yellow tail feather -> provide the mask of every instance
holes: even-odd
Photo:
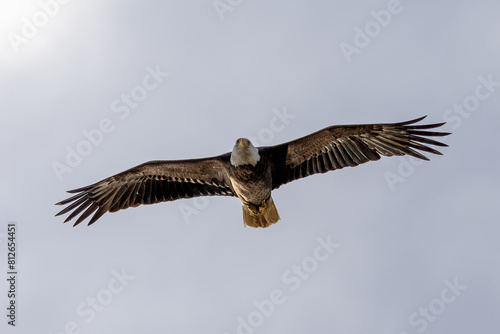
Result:
[[[269,199],[263,202],[259,207],[255,207],[249,208],[245,205],[242,206],[243,212],[243,217],[244,225],[256,228],[260,227],[264,228],[276,223],[280,218],[273,200],[270,196]]]

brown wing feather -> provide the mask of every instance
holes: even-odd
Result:
[[[176,199],[218,195],[227,196],[236,196],[226,176],[225,167],[229,160],[229,153],[217,157],[201,159],[168,161],[153,161],[145,163],[88,186],[68,191],[77,194],[56,204],[61,205],[69,205],[55,216],[72,211],[65,221],[69,221],[83,212],[74,224],[76,226],[92,214],[94,214],[88,225],[92,224],[107,212],[114,212],[131,207],[136,207],[142,204],[152,204],[165,201],[172,201]]]
[[[435,154],[442,154],[436,150],[423,144],[446,147],[448,145],[425,137],[445,136],[451,133],[428,131],[423,130],[441,127],[444,123],[417,125],[412,125],[422,120],[427,116],[424,116],[413,120],[397,123],[350,125],[331,126],[301,138],[277,146],[260,148],[261,153],[269,155],[269,160],[273,162],[272,170],[273,176],[273,190],[281,185],[300,178],[315,174],[343,168],[349,166],[353,167],[366,162],[380,160],[380,155],[389,156],[410,155],[425,160],[430,160],[414,149]]]

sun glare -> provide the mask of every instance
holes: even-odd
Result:
[[[0,3],[0,36],[2,36],[0,43],[0,57],[3,63],[8,60],[15,61],[21,54],[24,48],[43,31],[48,24],[57,16],[61,9],[69,0],[2,0]]]
[[[22,23],[22,17],[30,17],[39,7],[38,2],[36,1],[2,0],[0,3],[0,25],[2,33],[4,36],[10,31],[14,32],[19,30]]]

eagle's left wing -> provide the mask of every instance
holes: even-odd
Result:
[[[159,161],[153,161],[145,163],[85,187],[68,191],[77,194],[56,204],[68,206],[57,214],[56,216],[72,211],[65,221],[65,223],[81,213],[74,225],[75,226],[94,213],[88,225],[92,224],[106,212],[113,212],[131,207],[135,207],[144,204],[151,204],[183,198],[218,195],[225,196],[236,196],[227,175],[226,167],[229,162],[229,153],[220,156],[209,158],[185,160]]]
[[[412,125],[427,117],[425,116],[420,118],[400,123],[349,125],[331,126],[301,138],[280,145],[260,148],[259,153],[268,156],[272,164],[273,189],[294,180],[318,173],[324,173],[331,170],[339,169],[349,166],[353,167],[366,162],[380,160],[380,155],[393,156],[410,155],[425,160],[430,160],[415,149],[436,154],[442,154],[434,149],[425,145],[446,146],[446,144],[427,138],[428,137],[449,135],[451,133],[428,131],[424,130],[440,127],[445,123],[418,125]]]

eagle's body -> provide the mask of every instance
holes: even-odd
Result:
[[[72,211],[65,221],[69,221],[83,211],[77,220],[75,226],[92,214],[89,225],[93,223],[108,211],[113,212],[130,207],[192,197],[218,195],[239,197],[243,208],[243,219],[246,226],[257,227],[266,227],[277,222],[280,218],[271,196],[272,190],[294,180],[308,176],[380,159],[380,155],[391,156],[411,155],[424,160],[429,160],[415,149],[441,155],[441,153],[423,144],[446,146],[446,144],[426,138],[430,136],[444,136],[450,133],[427,131],[423,130],[439,127],[445,124],[412,125],[425,117],[410,121],[397,123],[331,126],[304,137],[280,145],[255,148],[248,139],[241,138],[237,140],[232,152],[209,158],[185,160],[153,161],[145,163],[105,179],[89,186],[69,191],[77,194],[56,204],[61,205],[70,204],[56,215],[60,215]]]
[[[268,155],[261,156],[258,151],[247,138],[240,138],[236,142],[230,157],[229,179],[236,195],[242,201],[244,222],[246,226],[257,227],[266,227],[277,222],[280,218],[278,214],[271,196],[272,186],[272,175],[271,166]]]

